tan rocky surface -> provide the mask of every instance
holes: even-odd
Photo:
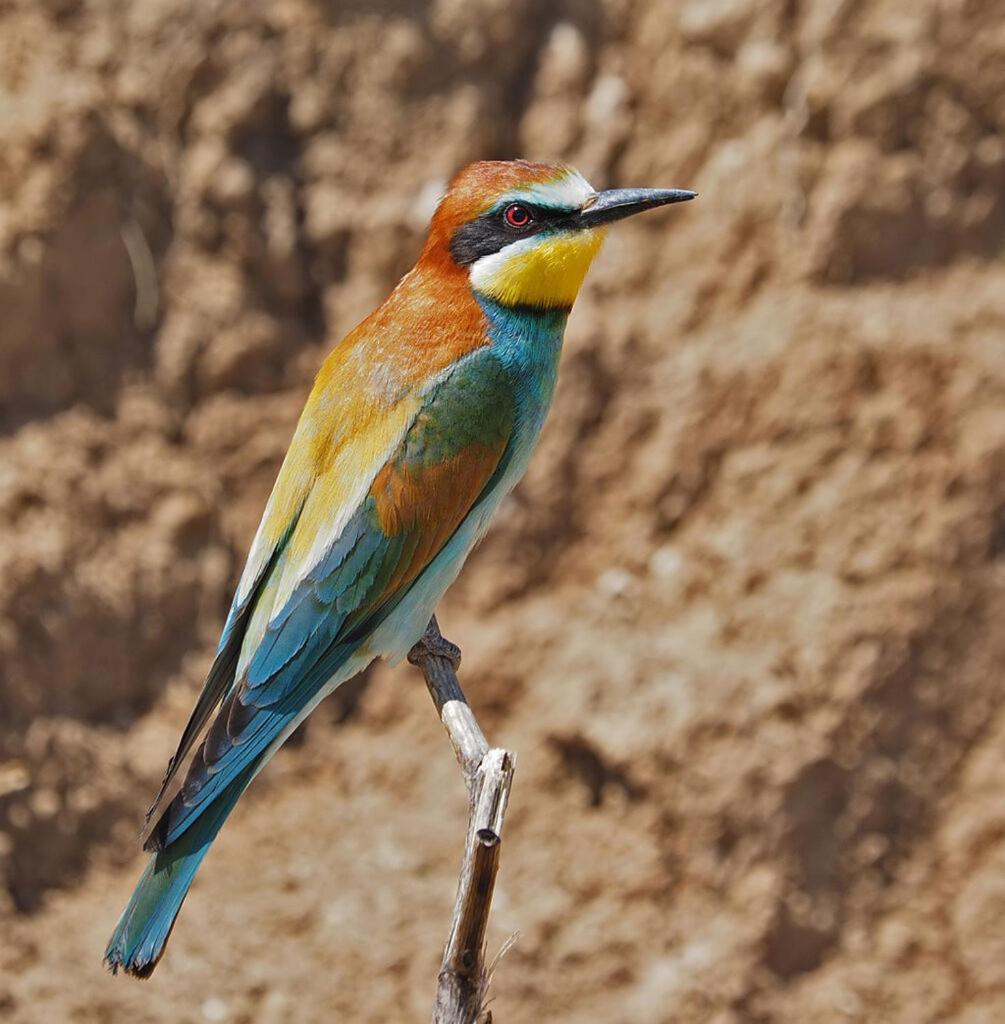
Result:
[[[464,647],[468,692],[493,737],[520,752],[491,944],[520,933],[495,975],[496,1021],[659,1024],[995,1024],[1005,1018],[1005,276],[1005,16],[996,0],[505,0],[273,0],[18,0],[0,8],[0,995],[0,1019],[28,1022],[377,1022],[426,1019],[454,888],[464,791],[420,681],[407,667],[376,669],[367,688],[320,711],[247,796],[200,873],[163,965],[148,984],[107,977],[99,953],[139,869],[135,830],[202,678],[248,542],[318,360],[411,263],[442,180],[471,157],[562,157],[597,183],[694,186],[701,200],[614,231],[571,321],[557,404],[537,460],[443,608],[444,631]]]

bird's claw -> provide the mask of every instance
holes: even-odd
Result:
[[[461,649],[457,646],[442,636],[434,619],[430,623],[422,637],[413,645],[407,657],[409,662],[414,665],[421,666],[424,660],[429,657],[441,657],[448,661],[456,673],[459,669],[461,661]]]

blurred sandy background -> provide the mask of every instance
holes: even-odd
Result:
[[[597,184],[696,187],[701,200],[615,229],[570,323],[559,395],[538,459],[442,610],[442,627],[465,651],[464,681],[491,738],[520,752],[490,944],[520,935],[496,973],[494,1013],[503,1024],[995,1023],[1005,1020],[1005,17],[998,0],[380,0],[21,0],[0,7],[0,1019],[13,1022],[382,1022],[426,1020],[452,903],[464,811],[463,786],[420,679],[406,665],[322,709],[244,799],[202,870],[160,970],[146,985],[104,975],[100,951],[140,867],[135,832],[200,684],[251,535],[319,359],[411,265],[441,182],[470,158],[522,156],[571,159]]]

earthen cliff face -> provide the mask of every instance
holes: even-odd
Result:
[[[102,975],[99,954],[140,865],[135,833],[205,670],[252,532],[319,359],[410,267],[442,181],[470,158],[520,156],[569,159],[599,185],[695,187],[699,201],[614,230],[571,321],[556,407],[537,460],[444,606],[442,627],[465,651],[463,678],[488,731],[520,753],[491,942],[520,933],[496,972],[494,1013],[505,1022],[993,1024],[1005,1016],[1005,268],[1005,22],[995,1],[441,0],[430,2],[24,0],[0,11],[0,1017],[16,1022],[424,1020],[449,917],[463,816],[464,789],[415,672],[378,667],[364,686],[324,708],[256,784],[208,859],[156,977],[144,987]]]

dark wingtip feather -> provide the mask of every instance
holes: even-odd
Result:
[[[175,801],[174,797],[171,802],[160,809],[158,820],[146,824],[146,833],[143,843],[143,849],[147,852],[156,854],[165,850],[167,846],[167,838],[171,817],[171,811]]]
[[[165,813],[147,836],[143,843],[143,850],[150,853],[157,853],[163,851],[165,847],[164,836],[167,815]]]

